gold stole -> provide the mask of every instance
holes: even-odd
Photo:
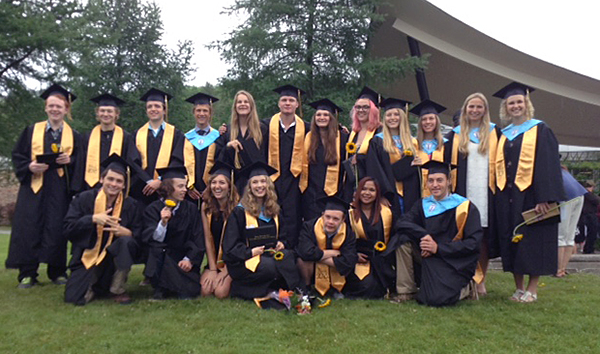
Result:
[[[245,261],[245,267],[252,272],[255,272],[260,262],[261,255],[256,255]],[[250,214],[246,209],[245,211],[246,225],[246,229],[253,228],[258,228],[258,219]],[[279,223],[277,215],[272,218],[274,219],[277,231],[277,237],[278,239]]]
[[[98,224],[96,227],[97,237],[95,245],[92,249],[85,249],[81,259],[86,269],[88,269],[101,263],[106,255],[106,250],[111,243],[114,237],[114,233],[110,232],[106,243],[103,249],[101,251],[100,249],[102,245],[104,226]],[[94,210],[94,214],[102,213],[106,211],[106,204],[107,198],[102,188],[100,189],[95,199]],[[117,197],[114,208],[113,209],[112,216],[119,218],[121,214],[123,203],[123,193],[121,192]]]
[[[380,217],[383,223],[384,239],[385,244],[387,245],[389,241],[391,228],[392,224],[392,214],[391,209],[381,203],[381,212]],[[359,214],[358,221],[355,221],[355,213],[361,213],[356,209],[350,209],[350,218],[351,226],[356,235],[356,238],[367,239],[367,237],[362,223],[362,219]],[[370,272],[370,262],[365,263],[356,263],[355,269],[355,273],[360,280],[363,280]]]
[[[280,113],[276,113],[271,119],[269,126],[269,147],[268,164],[277,170],[276,174],[271,175],[271,179],[274,183],[280,175],[280,152],[279,139],[280,117]],[[304,144],[305,128],[304,121],[295,114],[295,134],[290,170],[295,178],[302,172],[302,161],[304,153]]]
[[[168,167],[169,162],[173,145],[173,141],[175,132],[175,128],[173,125],[166,123],[154,171],[153,177],[154,179],[158,178],[157,169]],[[138,131],[136,135],[136,146],[141,155],[142,163],[142,169],[146,169],[148,165],[148,160],[147,143],[149,127],[149,123],[145,123]]]
[[[216,262],[217,268],[223,268],[225,264],[222,259],[223,251],[223,246],[222,248],[223,243],[224,233],[228,219],[224,219],[223,227],[221,233],[221,241],[217,256]],[[206,247],[209,247],[216,252],[214,241],[214,238],[211,231],[212,213],[208,211],[207,216],[207,221],[208,227],[204,231],[207,236],[208,234],[209,243]]]
[[[392,154],[388,153],[389,154],[390,164],[393,164],[392,165],[404,157],[404,152],[399,150],[397,147]],[[402,181],[395,181],[396,190],[398,195],[403,196],[403,190],[404,186]],[[413,146],[417,146],[417,140],[414,138],[412,138]]]
[[[452,241],[457,241],[462,240],[464,231],[465,224],[469,214],[469,208],[470,202],[467,200],[459,205],[456,209],[456,213],[455,217],[456,223],[458,230],[457,234]],[[483,272],[481,265],[478,260],[476,271],[472,279],[479,285],[484,279]]]
[[[328,196],[333,196],[338,190],[338,181],[340,169],[340,145],[341,141],[339,132],[337,132],[336,141],[336,152],[337,162],[333,165],[328,165],[325,179],[324,190]],[[304,141],[304,150],[305,152],[302,157],[302,172],[299,185],[301,193],[305,191],[308,185],[309,170],[308,153],[310,145],[311,135],[312,132],[308,132]]]
[[[100,178],[100,170],[101,130],[101,126],[97,125],[91,132],[89,139],[87,152],[85,176],[84,178],[86,182],[90,187],[94,187]],[[123,130],[120,126],[115,126],[108,157],[114,153],[121,156],[124,136]]]
[[[431,159],[430,159],[428,154],[424,151],[420,149],[417,150],[417,154],[424,163],[431,160],[437,161],[442,162],[444,161],[444,147],[443,144],[441,150],[435,150],[432,154]],[[427,187],[427,180],[429,172],[428,169],[420,168],[421,172],[421,198],[425,198],[431,195]]]
[[[195,173],[195,151],[196,149],[187,138],[184,141],[184,164],[186,168],[188,176],[188,189],[195,185],[196,178]],[[205,165],[203,172],[202,178],[206,185],[208,185],[208,181],[210,176],[209,172],[212,168],[214,164],[215,158],[216,144],[212,143],[211,145],[207,147],[208,150]]]
[[[532,183],[535,161],[535,153],[537,138],[538,127],[537,125],[532,128],[523,134],[522,142],[517,171],[515,179],[515,184],[521,192],[528,188]],[[506,184],[506,172],[504,152],[504,145],[506,141],[506,136],[502,134],[497,147],[496,170],[496,180],[498,188],[502,191]]]
[[[327,293],[331,286],[341,292],[346,282],[345,277],[340,274],[335,267],[331,267],[325,264],[316,262],[315,267],[315,287],[319,293],[323,296]],[[313,230],[317,241],[318,247],[322,250],[327,250],[327,237],[323,228],[323,219],[319,218],[315,224]],[[332,248],[335,250],[339,250],[342,246],[346,238],[346,223],[343,221],[337,234],[333,237],[332,244]]]
[[[368,151],[370,139],[371,140],[375,134],[376,129],[372,131],[367,131],[359,149],[357,150],[356,154],[366,154]],[[357,134],[355,131],[351,131],[348,141],[349,142],[353,142]],[[346,152],[346,159],[348,159],[349,155],[347,151]]]
[[[496,130],[492,129],[489,136],[488,145],[488,185],[493,194],[495,190],[496,185],[495,180],[496,173],[495,172],[496,164],[495,160],[498,141]],[[452,145],[452,149],[451,164],[453,165],[458,166],[458,149],[460,142],[460,135],[455,133],[453,139]],[[451,172],[452,182],[452,187],[453,193],[457,188],[457,169],[453,169]]]
[[[32,161],[36,160],[36,156],[44,154],[44,138],[47,125],[47,121],[35,123],[33,130],[31,142],[31,157]],[[64,121],[62,130],[60,152],[64,153],[70,156],[72,155],[74,144],[73,132],[71,127]],[[31,187],[33,192],[37,194],[43,185],[43,177],[44,173],[39,173],[37,174],[32,174],[31,179]],[[61,178],[64,174],[63,168],[60,168],[56,171]]]

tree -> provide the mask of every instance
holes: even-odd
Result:
[[[347,108],[352,104],[356,94],[365,83],[371,85],[396,79],[424,66],[424,60],[416,58],[399,59],[395,58],[373,58],[369,56],[368,40],[384,17],[376,11],[382,0],[237,0],[234,5],[226,9],[227,14],[243,13],[248,16],[244,23],[231,32],[229,39],[214,42],[213,46],[218,48],[223,59],[232,65],[221,82],[230,97],[239,89],[245,89],[253,93],[258,102],[259,113],[264,116],[268,112],[275,111],[275,101],[269,91],[281,83],[293,83],[307,91],[309,97],[313,99],[328,97]]]

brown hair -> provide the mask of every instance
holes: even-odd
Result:
[[[217,199],[213,196],[212,191],[210,187],[212,181],[219,175],[214,174],[209,177],[209,180],[206,189],[206,193],[203,194],[203,202],[207,204],[207,210],[214,215],[218,215],[222,212],[223,219],[226,220],[229,216],[234,207],[238,204],[239,200],[239,195],[235,186],[235,184],[231,183],[231,179],[228,177],[223,175],[225,178],[229,187],[229,192],[227,200],[225,206],[225,210],[221,211],[219,203]]]
[[[370,181],[374,184],[376,191],[376,197],[373,203],[373,209],[371,219],[372,217],[371,225],[374,225],[379,222],[380,218],[381,208],[381,190],[378,181],[368,175],[360,180],[354,196],[353,205],[354,209],[358,211],[362,211],[362,207],[363,205],[360,199],[360,192],[364,187],[365,184]],[[358,222],[361,213],[357,212],[353,213],[355,222]]]
[[[437,150],[441,150],[443,147],[443,140],[441,132],[441,121],[438,115],[435,113],[436,121],[436,127],[433,133],[434,134],[434,138],[438,143]],[[422,118],[420,115],[417,126],[418,127],[417,132],[417,137],[418,145],[417,149],[420,150],[422,149],[422,143],[424,139],[424,134],[422,126]]]
[[[326,165],[332,165],[336,164],[339,157],[337,154],[336,139],[339,133],[337,118],[327,110],[327,112],[330,118],[328,125],[325,131],[318,127],[315,120],[316,112],[312,119],[310,131],[312,131],[308,154],[310,163],[317,163],[316,152],[319,146],[319,142],[322,142],[325,152],[324,161]]]

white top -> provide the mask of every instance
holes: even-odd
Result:
[[[468,145],[469,153],[467,161],[466,197],[475,204],[480,214],[482,227],[488,227],[488,189],[489,169],[488,154],[482,156],[478,151],[479,145],[470,141]]]

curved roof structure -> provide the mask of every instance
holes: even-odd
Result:
[[[561,144],[588,146],[600,146],[600,81],[565,69],[528,55],[505,45],[461,22],[424,0],[394,0],[381,10],[387,14],[387,19],[373,38],[371,45],[373,55],[384,57],[394,56],[405,57],[409,54],[407,35],[417,40],[422,54],[430,53],[429,65],[425,72],[430,98],[450,108],[441,117],[444,123],[451,124],[451,115],[461,107],[465,98],[471,93],[480,92],[485,94],[490,104],[490,113],[494,122],[500,123],[498,115],[500,100],[491,95],[510,81],[518,81],[537,89],[530,95],[534,104],[536,118],[543,120],[551,127]],[[418,89],[413,75],[389,86],[379,88],[384,95],[397,97],[415,102],[419,102]],[[557,49],[567,44],[557,43]]]

